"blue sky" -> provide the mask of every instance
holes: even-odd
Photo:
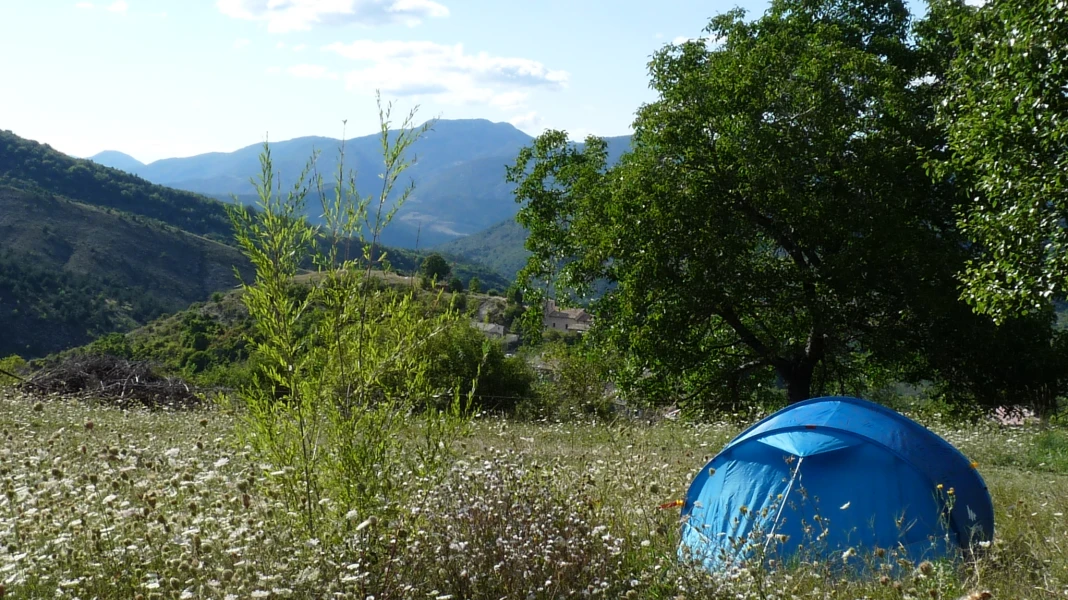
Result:
[[[765,0],[664,0],[657,2],[630,0],[38,0],[0,2],[0,127],[80,157],[108,149],[121,150],[143,161],[235,149],[269,139],[278,141],[306,135],[342,136],[342,119],[348,119],[348,137],[372,133],[378,124],[373,92],[377,88],[403,112],[419,104],[419,118],[481,118],[510,122],[533,135],[548,127],[565,129],[578,139],[588,133],[608,136],[628,133],[637,106],[652,99],[645,66],[653,51],[679,37],[698,37],[710,17],[739,5],[755,15],[767,8]]]

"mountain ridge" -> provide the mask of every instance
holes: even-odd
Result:
[[[413,193],[381,240],[386,245],[409,248],[427,248],[480,232],[514,216],[519,208],[512,195],[513,185],[505,181],[505,167],[513,164],[521,148],[529,145],[535,138],[510,124],[483,119],[441,119],[410,149],[415,161],[405,175],[416,182]],[[137,169],[137,175],[151,182],[227,200],[236,195],[239,202],[250,204],[255,201],[250,179],[259,175],[259,157],[263,144],[251,144],[230,152],[214,152],[186,157],[160,159]],[[340,139],[321,136],[304,136],[269,143],[276,173],[282,174],[283,188],[290,187],[316,150],[320,153],[315,164],[330,194],[337,170]],[[378,175],[382,168],[380,133],[374,133],[345,140],[345,167],[356,171],[357,187],[361,194],[377,189]],[[610,163],[615,161],[629,145],[630,136],[608,137]],[[308,215],[314,222],[319,219],[318,201],[313,197],[308,200]]]

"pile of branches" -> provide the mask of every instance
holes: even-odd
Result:
[[[155,364],[144,361],[132,361],[108,355],[70,355],[37,371],[17,387],[24,391],[39,394],[47,394],[90,399],[123,408],[142,407],[157,409],[179,409],[192,408],[201,404],[201,400],[196,394],[196,389],[179,378],[162,375]]]

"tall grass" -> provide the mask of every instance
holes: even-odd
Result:
[[[1050,464],[1040,470],[1000,464],[1004,451],[1021,457],[1044,447],[1044,430],[929,424],[978,462],[995,500],[997,527],[995,541],[971,561],[916,565],[893,572],[847,576],[835,567],[839,559],[731,571],[718,577],[677,560],[678,509],[657,507],[682,496],[696,471],[738,431],[739,425],[663,423],[654,426],[563,424],[550,425],[481,420],[472,423],[470,435],[453,443],[459,458],[439,476],[413,475],[398,481],[406,501],[391,514],[341,516],[327,525],[335,534],[314,538],[303,528],[299,510],[287,502],[285,477],[232,431],[235,417],[223,412],[155,413],[102,408],[8,394],[0,398],[0,579],[6,598],[133,598],[560,598],[564,597],[705,598],[955,598],[987,590],[996,598],[1055,598],[1068,592],[1068,473]],[[418,426],[403,431],[405,443],[417,443]]]

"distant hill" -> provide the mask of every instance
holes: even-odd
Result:
[[[120,170],[133,174],[138,174],[146,165],[133,157],[121,152],[108,150],[101,152],[88,159],[100,165]]]
[[[29,359],[90,341],[107,332],[125,330],[208,297],[214,291],[235,287],[234,266],[247,277],[252,274],[247,262],[237,249],[139,216],[82,204],[44,193],[0,186],[0,332],[0,357],[15,352]]]
[[[229,243],[232,238],[230,222],[223,204],[200,195],[151,183],[137,176],[101,165],[88,160],[72,158],[44,144],[22,138],[9,131],[0,131],[0,184],[50,196],[58,196],[77,200],[86,204],[117,210],[157,220],[193,233]]]
[[[496,181],[492,176],[491,159],[482,159],[440,174],[426,183],[426,187],[439,190],[467,190],[441,204],[449,207],[459,214],[478,214],[484,217],[480,222],[493,217],[498,221],[487,228],[437,245],[434,249],[446,254],[483,264],[511,280],[526,263],[529,253],[524,246],[527,236],[527,231],[514,220],[520,207],[514,202],[513,187],[502,179]],[[630,136],[607,138],[609,165],[615,164],[629,147]],[[495,200],[506,196],[511,202],[506,205]],[[421,204],[413,201],[413,211],[419,211]],[[472,220],[468,224],[473,226],[477,223]],[[437,195],[441,197],[443,193],[439,191]]]
[[[387,245],[410,248],[426,248],[483,230],[515,215],[518,209],[512,195],[512,186],[505,181],[505,166],[513,164],[520,149],[532,142],[532,137],[507,123],[496,123],[481,119],[441,120],[411,149],[417,161],[407,173],[416,183],[415,191],[381,242]],[[245,204],[255,201],[249,179],[258,176],[261,144],[254,144],[235,151],[159,160],[136,169],[139,175],[152,182],[204,194],[220,200],[229,200],[233,194]],[[304,137],[270,143],[275,171],[281,174],[285,185],[291,184],[307,164],[315,150],[321,152],[315,166],[330,187],[337,169],[340,140],[326,137]],[[357,186],[363,194],[374,193],[382,166],[379,135],[375,134],[353,138],[345,142],[345,166],[357,172]],[[630,137],[608,138],[610,158],[613,162],[629,147]],[[321,216],[318,199],[313,197],[308,201],[308,214],[314,220]]]
[[[528,232],[512,218],[503,221],[485,230],[443,244],[435,248],[442,253],[483,264],[513,281],[517,273],[525,264],[530,253],[524,247]]]

